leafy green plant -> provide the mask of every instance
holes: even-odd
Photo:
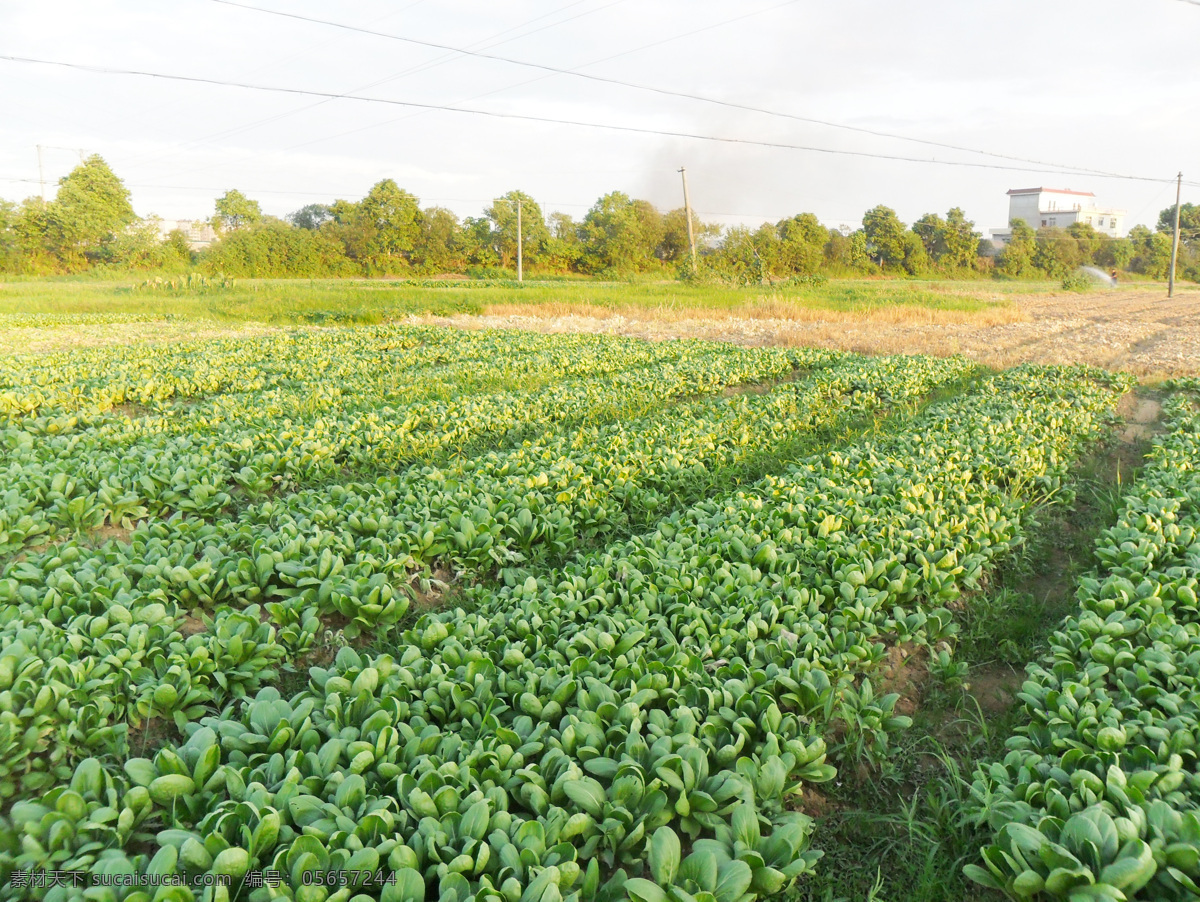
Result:
[[[1123,501],[1117,523],[1103,532],[1095,547],[1096,573],[1079,580],[1079,608],[1052,638],[1049,656],[1033,666],[1019,696],[1024,721],[1008,742],[1008,755],[979,769],[972,790],[976,819],[996,831],[996,842],[983,848],[984,866],[970,866],[968,876],[1016,897],[1074,898],[1085,892],[1093,898],[1195,899],[1200,878],[1200,781],[1195,774],[1200,718],[1195,638],[1200,633],[1193,551],[1200,523],[1194,463],[1200,450],[1200,418],[1187,397],[1170,401],[1170,431],[1156,442],[1147,465]]]

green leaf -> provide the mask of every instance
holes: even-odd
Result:
[[[658,885],[644,878],[631,878],[624,883],[624,890],[628,897],[636,902],[666,902],[668,893]]]
[[[148,787],[156,778],[158,773],[152,762],[144,758],[133,758],[125,761],[123,767],[135,785]]]
[[[734,839],[742,843],[748,848],[753,849],[757,848],[760,837],[760,830],[757,813],[753,805],[743,802],[734,807],[732,818],[732,827]]]
[[[577,805],[586,813],[598,819],[602,814],[606,797],[604,789],[596,780],[586,777],[581,777],[574,780],[569,780],[563,784],[563,790],[567,797]]]
[[[395,883],[385,884],[381,894],[381,902],[424,902],[426,894],[425,883],[420,873],[415,869],[405,867],[395,872]]]
[[[659,886],[668,886],[673,883],[681,861],[681,846],[679,838],[671,828],[664,825],[656,830],[651,839],[649,855],[649,864],[652,876]]]
[[[490,816],[490,802],[486,799],[481,799],[469,807],[459,824],[459,835],[476,840],[482,840],[486,834]]]
[[[751,867],[739,859],[726,862],[720,866],[716,885],[712,891],[718,902],[736,902],[750,887],[753,877]]]

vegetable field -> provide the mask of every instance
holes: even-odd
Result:
[[[897,651],[952,678],[963,614],[1037,527],[1042,510],[1071,502],[1073,468],[1109,435],[1131,378],[1095,369],[1027,366],[995,374],[961,358],[865,357],[835,351],[409,326],[368,326],[0,357],[0,899],[528,902],[735,902],[802,895],[822,875],[823,833],[813,796],[886,773],[913,721],[892,675]],[[978,760],[964,812],[980,850],[965,870],[983,898],[1192,899],[1200,892],[1200,617],[1197,607],[1200,421],[1188,381],[1167,402],[1168,425],[1096,546],[1096,572],[1079,583],[1078,605],[1030,667],[1006,753]]]

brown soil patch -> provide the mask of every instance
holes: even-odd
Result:
[[[719,394],[719,397],[725,398],[734,397],[741,395],[763,395],[768,393],[775,387],[777,383],[748,383],[725,387]]]
[[[408,586],[411,600],[410,610],[416,616],[432,611],[444,609],[448,598],[458,590],[452,584],[455,574],[443,568],[436,568],[427,581],[415,576]],[[427,591],[422,591],[422,582],[426,582]]]
[[[1120,399],[1116,413],[1124,423],[1117,442],[1106,448],[1100,465],[1114,483],[1132,469],[1141,465],[1148,448],[1150,438],[1162,429],[1159,422],[1162,410],[1161,402],[1140,392],[1135,391],[1127,394]]]
[[[153,758],[157,751],[166,746],[176,746],[184,740],[171,718],[149,717],[139,728],[131,729],[128,738],[130,751],[134,756]]]
[[[31,556],[40,554],[55,546],[62,544],[67,541],[67,537],[61,537],[29,546],[11,557],[11,563],[19,563],[26,560]]]
[[[123,416],[129,419],[137,419],[146,417],[152,415],[154,411],[143,405],[133,402],[128,402],[115,405],[110,409],[112,413]]]
[[[980,312],[940,311],[902,305],[882,306],[866,312],[842,313],[769,300],[734,311],[673,309],[610,309],[573,304],[498,306],[483,316],[411,317],[410,321],[443,324],[466,328],[504,328],[551,332],[578,332],[620,334],[655,340],[694,337],[752,346],[819,346],[871,354],[924,353],[939,355],[961,354],[989,365],[1004,368],[1026,362],[1051,364],[1082,363],[1129,371],[1144,377],[1163,378],[1200,372],[1200,290],[1188,285],[1169,300],[1162,286],[1121,287],[1085,293],[1059,291],[1007,297],[1010,302]],[[1004,301],[1005,297],[981,285],[978,294],[984,300]]]
[[[177,627],[182,635],[186,638],[206,631],[207,627],[201,619],[188,615],[184,615]]]
[[[1005,664],[986,664],[973,669],[970,674],[968,694],[978,703],[984,715],[995,716],[1006,713],[1016,702],[1016,695],[1024,681],[1025,673]]]
[[[1118,410],[1126,421],[1127,425],[1121,436],[1121,442],[1128,444],[1139,443],[1149,438],[1155,430],[1153,425],[1158,419],[1161,413],[1161,404],[1155,400],[1139,397],[1131,394],[1124,397],[1122,401],[1130,400],[1129,404],[1125,405],[1126,410]]]
[[[828,798],[818,790],[805,784],[798,796],[793,797],[790,803],[792,810],[799,811],[815,819],[823,818],[834,812],[838,811],[842,806]]]
[[[313,667],[327,668],[332,665],[337,655],[338,647],[330,644],[322,644],[311,649],[297,659],[294,666],[298,673],[306,673]]]
[[[911,716],[918,708],[929,673],[928,667],[929,653],[927,648],[910,643],[894,645],[888,649],[886,662],[879,672],[879,694],[899,693],[900,697],[896,703],[895,712],[900,715]]]
[[[122,526],[109,524],[90,530],[88,534],[90,539],[97,545],[103,545],[110,541],[129,544],[133,530]]]

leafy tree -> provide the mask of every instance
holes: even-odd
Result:
[[[1038,230],[1036,234],[1036,247],[1033,257],[1033,263],[1035,267],[1053,278],[1060,278],[1077,269],[1084,261],[1079,244],[1067,230],[1055,227],[1046,227]]]
[[[926,213],[912,224],[912,231],[919,237],[931,258],[938,260],[944,253],[944,238],[946,230],[946,222],[936,213]]]
[[[1177,275],[1195,281],[1200,279],[1200,205],[1189,203],[1183,203],[1180,208],[1180,242],[1177,265]],[[1157,226],[1158,234],[1168,235],[1168,240],[1173,240],[1175,204],[1160,212]]]
[[[463,222],[461,236],[464,251],[468,265],[480,267],[491,267],[500,265],[500,256],[493,229],[492,221],[486,216],[468,217]]]
[[[272,217],[265,217],[252,225],[229,232],[203,253],[201,260],[202,268],[211,273],[219,272],[238,277],[283,277],[337,275],[344,271],[345,259],[338,244],[322,233],[294,227],[285,221]]]
[[[263,216],[259,203],[235,189],[231,189],[215,201],[215,214],[213,218],[214,227],[220,232],[230,232],[258,222]]]
[[[1131,271],[1158,279],[1164,279],[1168,276],[1171,253],[1172,235],[1162,231],[1151,232],[1146,226],[1139,225],[1131,229],[1128,238],[1133,248],[1133,255],[1129,265]]]
[[[882,269],[900,269],[913,251],[905,237],[906,229],[893,209],[880,205],[868,210],[863,219],[863,231],[866,237],[869,253]]]
[[[149,218],[130,225],[114,238],[109,246],[110,262],[115,265],[129,270],[159,270],[180,268],[182,264],[190,260],[190,254],[181,259],[176,247],[163,241],[160,234],[158,220]]]
[[[420,238],[413,256],[414,263],[425,271],[432,273],[447,272],[463,268],[465,263],[462,253],[460,234],[461,230],[458,218],[452,211],[439,207],[432,207],[423,211],[419,220]]]
[[[950,269],[965,269],[973,267],[979,255],[978,250],[982,235],[974,229],[974,222],[966,219],[965,214],[960,208],[955,207],[948,211],[944,234],[942,240],[943,254],[937,262]]]
[[[373,186],[357,206],[354,218],[366,236],[364,259],[373,270],[386,270],[396,264],[407,265],[420,237],[420,211],[418,198],[401,188],[391,179],[384,179]]]
[[[1025,220],[1017,218],[1011,223],[1011,238],[998,257],[997,272],[1013,278],[1020,278],[1030,276],[1034,269],[1034,255],[1037,248],[1037,234]]]
[[[690,260],[690,244],[688,234],[687,212],[681,207],[670,210],[661,216],[661,237],[655,253],[659,260],[669,264],[673,264]],[[696,242],[698,255],[713,239],[719,238],[720,233],[719,225],[703,223],[693,210],[692,217],[693,236]]]
[[[665,237],[665,224],[663,215],[652,203],[643,199],[634,199],[633,204],[633,211],[642,240],[636,265],[639,272],[654,269],[660,261],[660,253]]]
[[[368,253],[368,243],[372,232],[358,215],[358,206],[356,202],[339,199],[329,206],[330,217],[319,229],[320,234],[340,246],[343,254],[347,259],[362,267]]]
[[[11,228],[14,236],[19,257],[15,267],[16,271],[28,274],[49,274],[62,269],[51,235],[53,225],[51,217],[51,205],[38,197],[29,197],[17,209]]]
[[[564,272],[575,268],[581,256],[582,248],[579,236],[579,226],[569,214],[557,211],[550,215],[548,226],[550,237],[545,250],[545,264],[555,270]]]
[[[1181,204],[1180,211],[1180,222],[1181,240],[1188,238],[1200,238],[1200,205],[1189,203]],[[1175,205],[1171,206],[1161,211],[1158,220],[1156,228],[1158,232],[1173,233],[1174,227]]]
[[[1078,254],[1081,264],[1089,264],[1097,262],[1096,257],[1104,242],[1106,236],[1096,231],[1092,224],[1076,222],[1067,227],[1067,233],[1076,241]]]
[[[535,265],[541,262],[545,255],[546,246],[551,236],[541,208],[532,197],[517,190],[513,190],[498,198],[483,212],[492,223],[493,242],[499,255],[502,265],[515,267],[517,255],[517,210],[519,205],[521,213],[522,252],[524,265]]]
[[[1117,269],[1124,270],[1129,268],[1135,251],[1133,244],[1128,238],[1115,238],[1104,236],[1094,254],[1093,259],[1097,265],[1106,269]]]
[[[16,205],[0,198],[0,271],[15,271],[19,268],[20,252],[20,247],[15,229],[15,225],[18,217]]]
[[[754,233],[744,226],[735,226],[728,229],[718,249],[705,258],[707,268],[723,280],[741,285],[761,284],[765,279],[767,270],[760,252],[761,246],[769,255],[772,251],[772,241],[777,247],[778,237],[773,228],[767,224],[768,233],[763,234],[761,229]]]
[[[919,237],[911,231],[904,231],[903,236],[903,257],[900,263],[902,270],[909,275],[918,275],[928,270],[930,266],[930,259]]]
[[[840,272],[849,272],[864,269],[871,265],[865,233],[860,229],[846,235],[837,229],[830,228],[828,232],[828,238],[824,249],[825,267]]]
[[[391,179],[384,179],[374,185],[363,199],[357,203],[339,199],[329,206],[330,217],[320,228],[320,233],[341,245],[344,254],[364,271],[370,273],[408,270],[422,236],[420,203],[415,196],[402,189]]]
[[[952,272],[972,268],[977,258],[981,235],[973,229],[974,223],[966,219],[963,211],[956,207],[949,210],[946,219],[932,213],[924,215],[913,224],[912,232],[918,236],[929,258],[941,269]]]
[[[316,230],[334,217],[330,205],[314,203],[305,206],[287,215],[286,219],[294,226],[312,231]]]
[[[646,201],[635,201],[621,191],[615,191],[600,198],[586,214],[580,228],[580,235],[583,248],[579,265],[585,273],[632,273],[648,270],[657,263],[656,251],[664,235],[661,215]]]
[[[778,272],[783,275],[804,275],[815,274],[821,267],[825,258],[824,251],[830,235],[813,213],[803,213],[776,223],[776,228],[779,238]]]
[[[106,246],[137,217],[131,205],[129,191],[99,155],[91,155],[60,181],[58,192],[46,211],[49,242],[67,269],[75,269],[89,262],[98,262],[106,258]]]
[[[770,223],[763,223],[750,234],[750,242],[754,253],[756,266],[760,281],[764,281],[773,276],[780,275],[782,270],[780,259],[782,244],[777,226]]]
[[[197,256],[191,247],[188,235],[182,230],[177,228],[168,232],[164,242],[171,250],[171,254],[178,258],[183,265],[194,265]]]

